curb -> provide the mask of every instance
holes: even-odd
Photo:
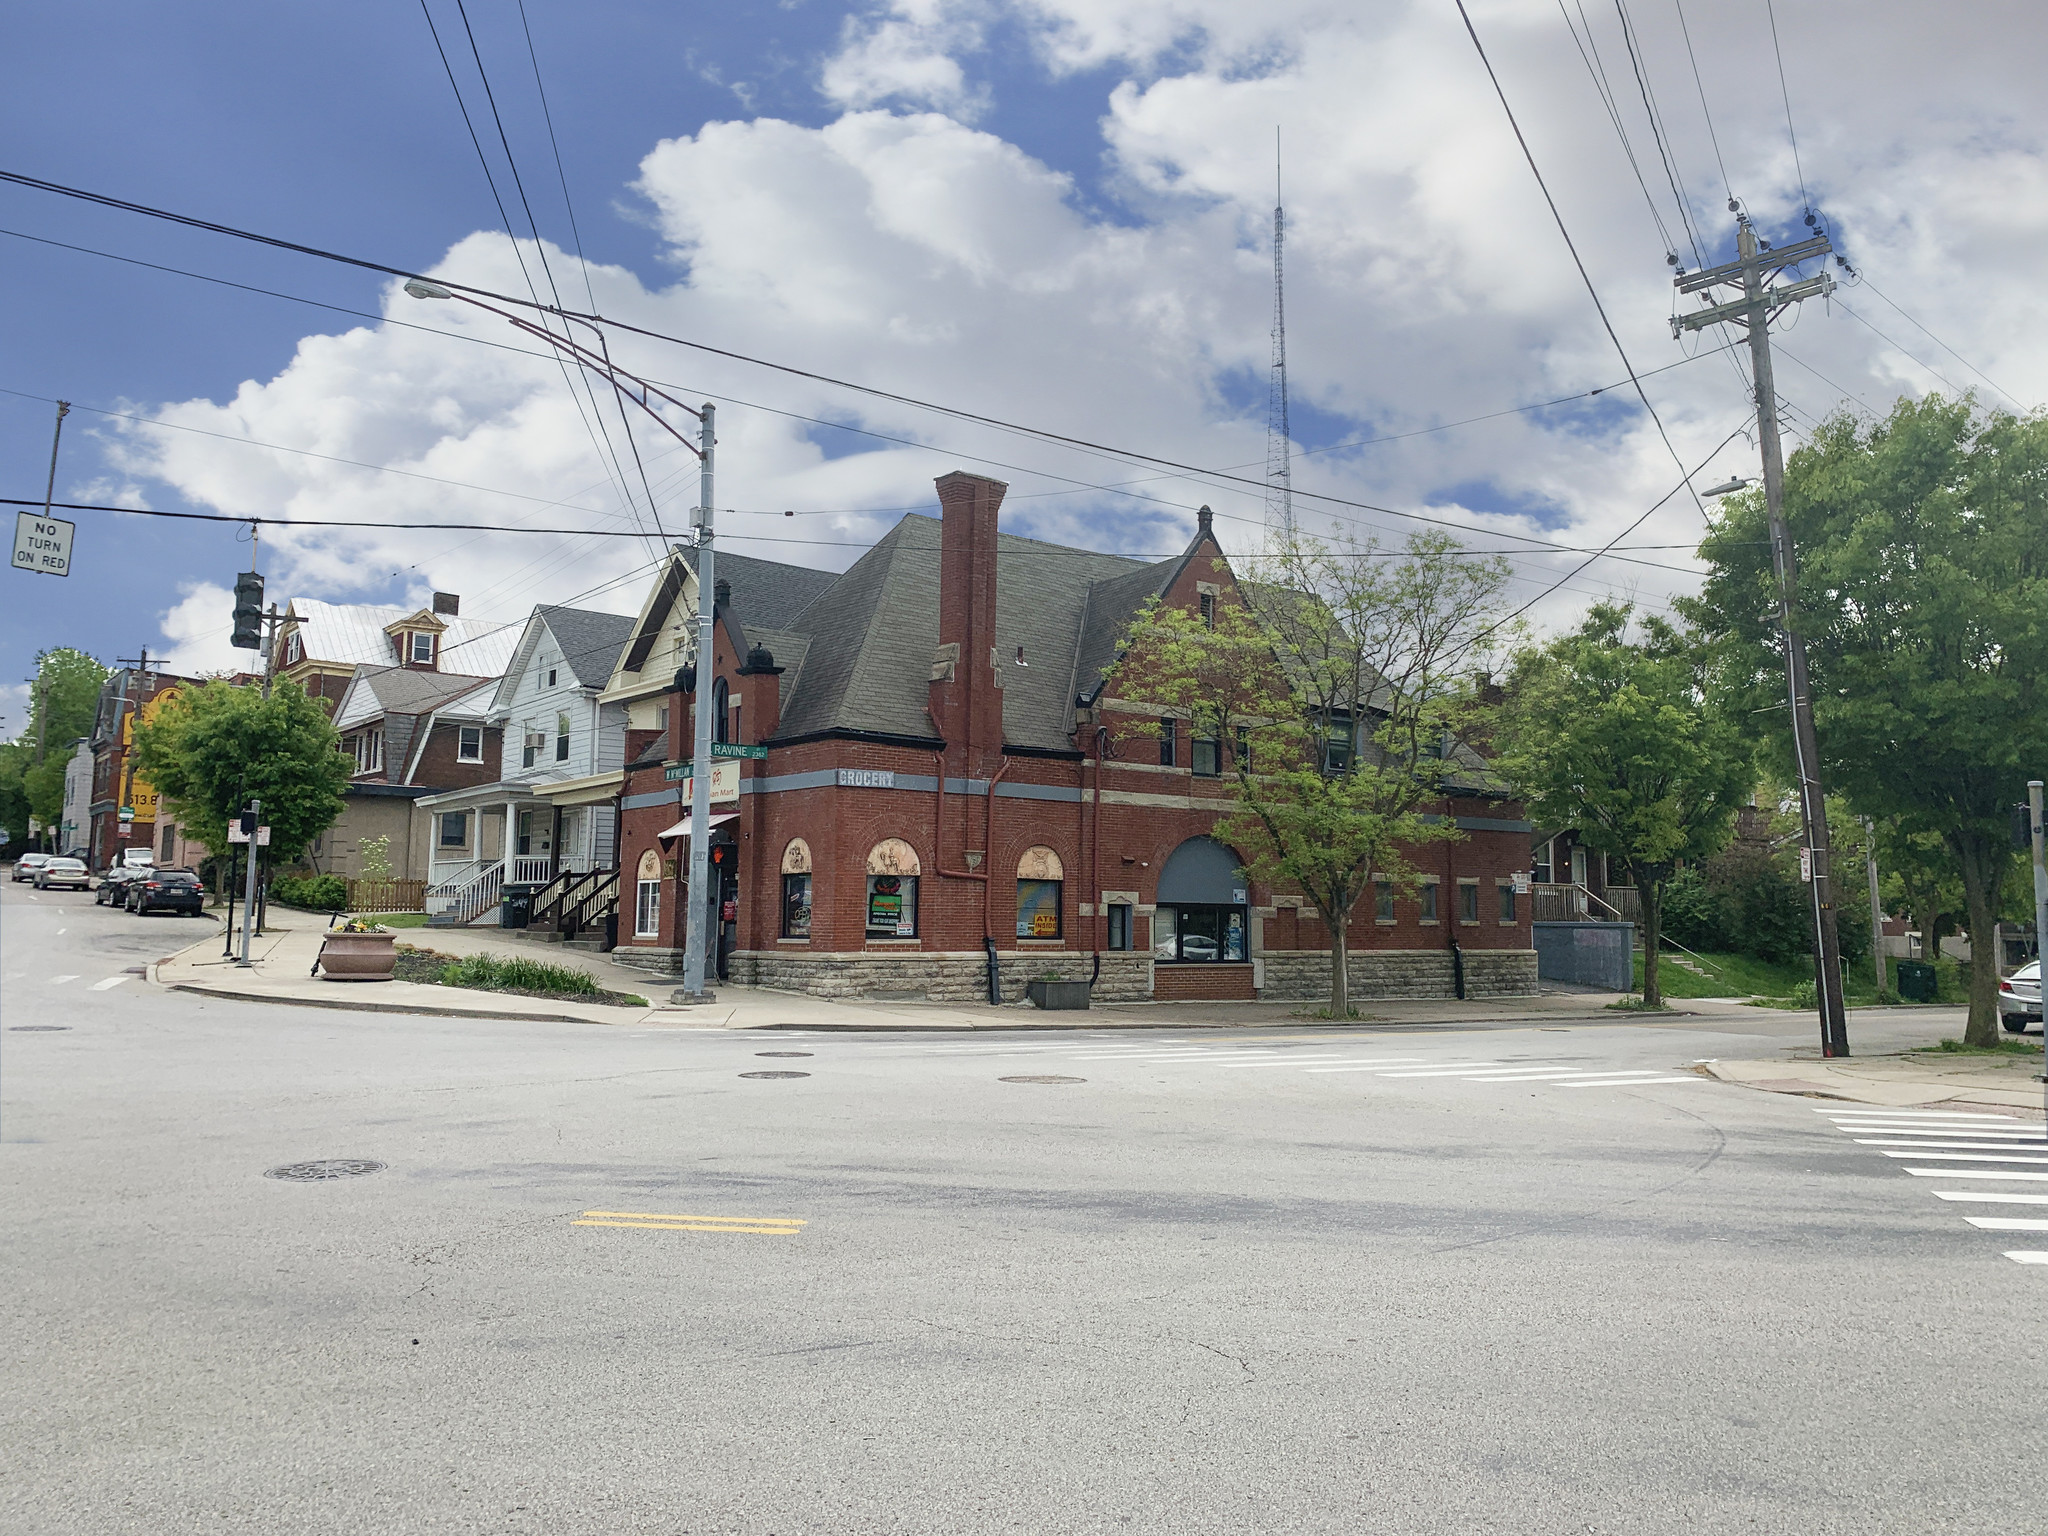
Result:
[[[379,1003],[338,998],[304,998],[223,988],[204,983],[160,983],[165,989],[197,995],[243,1001],[267,1003],[284,1007],[302,1007],[421,1016],[608,1025],[614,1021],[567,1015],[413,1005],[400,1003]],[[655,1010],[623,1010],[643,1016]],[[618,1023],[632,1022],[621,1018]]]

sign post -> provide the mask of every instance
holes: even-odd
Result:
[[[251,967],[250,942],[258,861],[253,846],[246,861],[247,869],[244,894],[241,952],[236,964],[240,968]],[[258,847],[268,842],[268,829],[260,826],[261,799],[252,799],[249,810],[241,816],[238,826],[230,829],[230,841],[249,841],[254,834]],[[242,833],[238,840],[234,835],[235,831]]]

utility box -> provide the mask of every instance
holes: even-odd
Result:
[[[1922,961],[1900,960],[1896,964],[1897,991],[1902,1000],[1933,1004],[1937,998],[1937,978],[1934,964]]]

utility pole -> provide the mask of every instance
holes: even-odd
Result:
[[[1673,317],[1673,334],[1721,323],[1745,324],[1751,352],[1770,542],[1779,592],[1779,617],[1786,668],[1803,833],[1803,859],[1808,877],[1815,932],[1815,968],[1823,1057],[1849,1056],[1838,933],[1835,883],[1804,642],[1796,626],[1796,558],[1783,510],[1783,464],[1769,335],[1771,315],[1805,298],[1830,294],[1835,284],[1826,273],[1780,286],[1766,280],[1805,260],[1828,255],[1833,247],[1819,234],[1778,252],[1766,249],[1746,215],[1738,212],[1737,261],[1675,279],[1680,294],[1703,292],[1722,285],[1739,286],[1742,297]]]
[[[715,407],[707,402],[700,411],[700,504],[693,517],[697,536],[697,600],[698,636],[695,664],[694,717],[689,860],[685,899],[685,953],[683,1003],[712,1001],[706,975],[708,929],[707,888],[710,875],[709,853],[713,723],[712,706],[715,665],[714,491]]]
[[[2035,910],[2037,978],[2048,974],[2048,847],[2044,847],[2044,785],[2042,780],[2030,780],[2028,784],[2028,803]],[[2048,1085],[2048,1022],[2044,1022],[2044,1067],[2041,1080]],[[2044,1108],[2048,1108],[2048,1087],[2044,1087]],[[2048,1010],[2044,1010],[2044,1021],[2048,1021]],[[2048,996],[2048,989],[2043,989],[2042,996]]]
[[[1864,818],[1866,837],[1866,860],[1871,912],[1873,962],[1877,989],[1880,994],[1888,990],[1889,978],[1883,946],[1883,920],[1879,872],[1875,847],[1876,839],[1874,821],[1870,818]]]
[[[1273,215],[1274,301],[1270,364],[1267,479],[1267,523],[1291,545],[1296,531],[1291,486],[1291,430],[1286,371],[1286,332],[1284,302],[1284,210],[1280,174],[1279,129],[1276,125],[1276,203]]]

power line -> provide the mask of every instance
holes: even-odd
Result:
[[[1640,55],[1633,27],[1623,0],[1614,0],[1624,40],[1652,134],[1684,227],[1693,249],[1697,265],[1704,267],[1706,262],[1675,165]],[[1460,0],[1460,11],[1464,15],[1464,6]]]
[[[1720,148],[1707,98],[1683,9],[1683,0],[1674,0],[1688,56],[1717,165],[1724,180],[1724,190],[1729,201],[1733,203],[1735,199]]]
[[[2027,408],[2015,395],[1998,384],[1888,296],[1869,279],[1867,272],[1859,268],[1857,285],[1868,288],[1904,318],[1980,379],[2022,410]]]
[[[1618,137],[1658,231],[1661,243],[1667,252],[1675,255],[1675,244],[1651,193],[1618,110],[1588,21],[1584,15],[1583,4],[1578,1],[1581,22],[1585,24],[1585,38],[1581,40],[1579,29],[1573,22],[1563,0],[1558,0],[1559,9],[1591,78],[1596,92]]]
[[[1788,131],[1789,138],[1801,191],[1802,203],[1807,211],[1811,212],[1811,200],[1805,183],[1789,101],[1789,93],[1776,24],[1773,0],[1766,0],[1766,6]]]

